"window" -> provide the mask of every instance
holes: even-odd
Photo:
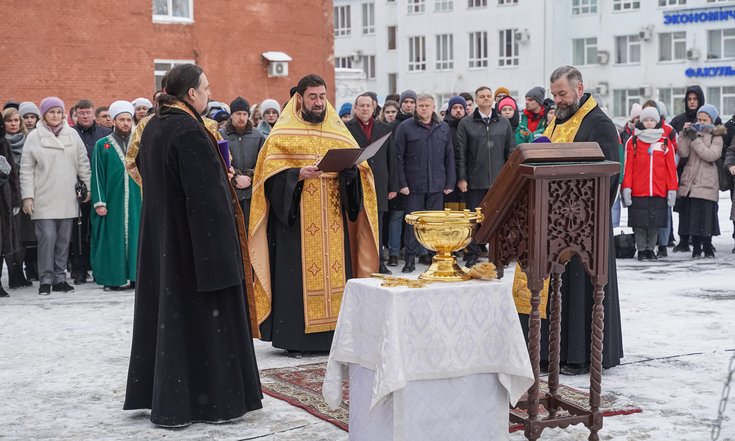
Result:
[[[613,0],[613,11],[628,11],[633,10],[640,9],[640,0]]]
[[[614,112],[615,116],[628,116],[629,110],[634,103],[640,103],[639,88],[633,89],[618,89],[613,91],[614,107]]]
[[[453,34],[436,35],[436,70],[440,71],[453,69]]]
[[[519,55],[518,44],[515,38],[515,29],[499,30],[499,56],[498,61],[500,67],[509,66],[517,66],[519,63]]]
[[[374,7],[374,3],[362,3],[362,34],[366,35],[375,34],[375,22]]]
[[[390,26],[387,28],[388,40],[388,50],[395,50],[397,46],[396,31],[396,26]]]
[[[686,57],[686,31],[678,31],[680,32],[664,33],[659,34],[659,54],[658,61],[667,61],[684,60]]]
[[[351,57],[335,57],[335,68],[352,68],[352,61]]]
[[[724,119],[735,113],[735,86],[724,86],[722,87],[707,87],[706,100],[707,104],[712,104],[719,109],[720,115],[724,115]]]
[[[518,4],[518,0],[498,0],[498,5],[509,5]]]
[[[641,57],[641,50],[640,39],[638,35],[631,35],[627,36],[620,36],[616,37],[616,64],[625,64],[640,63]]]
[[[194,60],[169,60],[156,59],[154,62],[154,78],[155,86],[154,90],[158,90],[162,89],[162,80],[165,74],[172,68],[177,65],[184,64],[195,64]]]
[[[597,38],[595,37],[588,38],[574,39],[572,40],[573,62],[574,65],[584,65],[597,64]]]
[[[686,0],[659,0],[658,4],[661,7],[669,6],[686,5]]]
[[[482,68],[488,66],[488,51],[487,49],[488,45],[487,32],[484,31],[480,32],[473,32],[469,34],[469,68]]]
[[[153,22],[170,22],[189,23],[193,22],[193,0],[153,0]]]
[[[597,14],[597,0],[572,0],[572,14],[576,15]]]
[[[393,94],[397,92],[397,73],[389,73],[388,76],[388,93]]]
[[[454,93],[440,93],[435,95],[435,100],[437,112],[438,115],[439,110],[443,105],[444,103],[448,103],[450,99],[457,95]]]
[[[421,14],[425,12],[425,0],[407,0],[407,4],[408,14]]]
[[[347,36],[351,35],[351,9],[350,5],[345,5],[341,6],[334,6],[334,37],[343,36]]]
[[[426,71],[426,61],[425,40],[425,36],[419,36],[417,37],[409,37],[409,58],[408,71]]]
[[[486,7],[487,5],[487,0],[468,0],[468,8],[473,8]]]
[[[735,29],[723,29],[719,30],[712,30],[708,31],[708,48],[707,59],[714,59],[735,58]]]
[[[437,12],[451,12],[453,9],[453,0],[435,0],[435,7],[434,11]]]
[[[375,69],[375,65],[376,55],[363,55],[361,58],[362,67],[367,79],[371,80],[376,78]]]
[[[686,90],[683,86],[679,88],[660,88],[658,91],[659,100],[663,102],[667,107],[669,117],[682,113],[685,111],[684,99]]]

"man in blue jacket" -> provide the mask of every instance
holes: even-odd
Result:
[[[448,125],[440,120],[436,114],[434,98],[430,95],[419,95],[416,101],[416,112],[414,117],[406,120],[399,125],[395,134],[395,141],[400,192],[405,196],[405,213],[422,210],[442,210],[444,201],[444,195],[451,193],[456,181],[454,150]],[[405,246],[405,265],[401,272],[408,273],[415,270],[415,259],[418,254],[421,264],[431,264],[431,256],[418,242],[413,231],[413,226],[406,224],[404,236]]]

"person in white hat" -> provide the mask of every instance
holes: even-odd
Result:
[[[136,124],[148,115],[149,109],[153,107],[152,102],[146,98],[142,97],[138,97],[131,102],[134,108],[134,112],[133,117],[134,123]]]
[[[132,103],[125,101],[116,101],[110,105],[109,110],[114,123],[113,133],[99,140],[95,145],[92,156],[91,201],[94,209],[91,214],[91,246],[90,259],[95,281],[104,287],[105,291],[116,290],[130,282],[129,287],[133,288],[136,278],[136,264],[141,205],[141,190],[126,171],[124,161],[131,135],[135,110]]]

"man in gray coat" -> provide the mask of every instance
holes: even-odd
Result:
[[[237,97],[230,103],[231,117],[220,131],[222,136],[228,143],[235,175],[231,182],[236,191],[244,216],[246,227],[248,227],[253,173],[258,155],[265,141],[265,136],[258,130],[254,129],[249,118],[250,108],[248,101],[241,97]]]
[[[475,93],[475,99],[477,106],[472,114],[460,121],[457,130],[457,145],[456,154],[458,187],[461,192],[465,193],[465,199],[468,209],[473,210],[479,205],[490,187],[493,183],[510,154],[515,147],[515,140],[513,130],[508,119],[500,117],[493,107],[493,92],[488,86],[480,86]],[[466,266],[471,268],[477,261],[479,245],[473,239],[466,252]]]

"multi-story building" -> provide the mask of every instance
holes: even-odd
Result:
[[[705,90],[707,101],[716,105],[724,115],[733,115],[735,107],[735,0],[361,0],[334,0],[335,63],[337,67],[362,68],[367,76],[365,87],[383,95],[409,88],[434,94],[440,103],[455,93],[474,90],[478,85],[507,86],[521,103],[524,92],[536,85],[548,86],[548,77],[557,66],[570,64],[582,70],[588,90],[599,94],[612,115],[625,116],[632,103],[650,99],[662,100],[672,114],[683,110],[684,91],[688,85],[699,84]]]
[[[104,2],[89,0],[70,2],[50,2],[15,0],[3,0],[2,44],[5,61],[0,65],[3,101],[9,99],[38,101],[47,95],[59,95],[70,106],[80,98],[88,98],[98,105],[109,105],[113,100],[152,96],[166,71],[177,63],[192,62],[202,66],[210,82],[214,98],[227,102],[240,95],[254,103],[266,98],[275,98],[281,103],[289,98],[289,91],[303,74],[322,73],[333,91],[334,84],[333,49],[331,23],[332,3],[325,0],[309,0],[294,2],[259,0],[240,1],[220,0],[134,0],[123,2]]]

